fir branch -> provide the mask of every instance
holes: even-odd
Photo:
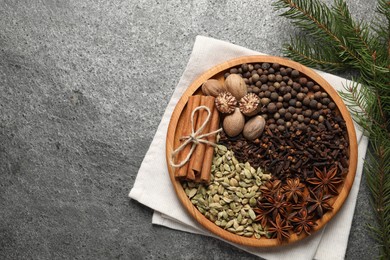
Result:
[[[319,44],[312,44],[308,41],[306,37],[303,36],[295,39],[291,39],[289,44],[284,45],[284,50],[283,54],[307,66],[315,68],[327,68],[328,71],[334,71],[345,70],[345,64],[339,61],[339,60],[333,49]]]
[[[389,245],[390,237],[390,221],[389,217],[390,211],[390,177],[389,173],[390,169],[390,145],[388,140],[387,142],[379,144],[376,142],[371,142],[371,147],[372,151],[369,152],[364,166],[367,184],[371,191],[371,202],[376,213],[377,225],[371,223],[369,226],[372,235],[379,244],[382,253],[381,258],[386,260],[390,254],[390,249]]]
[[[351,59],[359,61],[359,57],[345,44],[347,42],[343,38],[338,36],[335,32],[335,20],[334,15],[328,7],[328,6],[322,3],[318,0],[309,1],[303,0],[279,0],[274,3],[274,5],[278,10],[287,8],[289,9],[280,15],[292,19],[292,22],[300,28],[309,33],[309,35],[329,44],[337,49],[340,49],[339,54],[343,61],[347,62]]]

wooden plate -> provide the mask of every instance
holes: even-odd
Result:
[[[169,125],[166,143],[166,155],[168,168],[171,180],[178,197],[182,204],[192,217],[204,227],[213,233],[222,238],[235,243],[247,246],[260,247],[270,247],[279,246],[295,242],[307,236],[302,234],[299,236],[292,234],[288,241],[282,243],[277,241],[277,239],[268,239],[264,237],[259,239],[240,236],[236,235],[217,226],[198,211],[188,198],[179,180],[176,179],[174,175],[175,169],[170,166],[169,161],[170,155],[174,149],[179,146],[179,138],[182,136],[181,131],[183,122],[182,119],[185,112],[188,98],[194,94],[201,93],[200,87],[207,79],[214,78],[224,82],[224,73],[232,67],[245,63],[260,63],[264,62],[273,63],[278,63],[283,66],[290,67],[299,71],[314,81],[324,89],[336,104],[347,126],[347,133],[349,141],[349,168],[342,188],[333,205],[333,210],[324,214],[322,218],[317,221],[318,226],[313,229],[313,232],[317,231],[323,227],[339,211],[347,197],[352,186],[355,176],[357,164],[357,143],[355,129],[350,114],[342,100],[334,89],[320,76],[312,70],[298,63],[283,58],[270,56],[247,56],[231,60],[218,65],[207,71],[193,82],[185,92],[174,109]]]

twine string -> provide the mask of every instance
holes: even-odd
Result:
[[[207,145],[215,146],[216,144],[207,140],[203,139],[204,138],[218,133],[222,131],[222,128],[216,130],[205,134],[201,134],[203,130],[206,126],[209,121],[210,121],[211,113],[210,109],[206,106],[199,106],[193,110],[190,117],[191,123],[191,127],[192,127],[190,135],[181,137],[180,140],[185,140],[177,149],[172,152],[170,161],[170,165],[175,168],[181,167],[188,162],[192,155],[197,145],[200,143],[209,144]],[[197,111],[203,109],[205,109],[208,113],[206,118],[202,125],[195,132],[195,127],[194,116]],[[192,142],[191,148],[187,156],[179,163],[175,164],[173,160],[176,155],[186,147],[186,146]]]

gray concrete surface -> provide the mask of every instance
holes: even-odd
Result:
[[[151,225],[152,210],[128,199],[127,195],[135,180],[138,169],[153,137],[165,108],[187,62],[196,34],[210,36],[274,55],[281,55],[281,44],[287,41],[293,28],[287,20],[279,18],[271,6],[271,1],[205,1],[150,1],[146,0],[108,1],[12,1],[0,0],[0,259],[256,259],[255,257],[217,240]],[[346,259],[374,259],[377,253],[374,242],[366,235],[365,223],[372,220],[367,189],[363,181],[359,195],[347,252]],[[348,0],[350,7],[355,17],[369,19],[373,18],[375,1]]]

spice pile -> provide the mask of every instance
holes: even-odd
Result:
[[[218,147],[226,147],[237,162],[232,164],[224,164],[229,170],[220,169],[221,162],[218,156],[219,149],[215,150],[211,173],[211,184],[197,184],[195,194],[190,188],[195,188],[194,183],[184,182],[187,193],[194,205],[198,206],[199,211],[220,227],[239,235],[260,237],[260,232],[280,241],[287,240],[293,233],[310,235],[313,228],[326,212],[332,210],[332,204],[342,187],[349,164],[349,145],[345,123],[331,97],[314,81],[294,69],[277,64],[277,63],[244,64],[230,69],[224,76],[224,83],[215,79],[211,79],[205,82],[202,87],[203,94],[215,97],[215,107],[219,111],[223,130],[220,134]],[[249,230],[254,227],[246,225],[242,227],[237,215],[230,216],[226,211],[227,202],[215,206],[225,211],[219,211],[209,205],[205,208],[200,207],[196,196],[218,189],[217,185],[228,189],[229,193],[219,193],[240,204],[250,217],[247,221],[256,224],[257,233]],[[237,190],[237,186],[231,185],[229,177],[241,176],[240,165],[248,165],[256,172],[266,172],[273,177],[263,183],[247,183],[244,187],[247,193],[255,191],[256,196],[247,200],[236,200],[237,193],[231,194],[232,189]],[[212,194],[201,199],[213,200]],[[236,225],[232,229],[230,221]],[[240,220],[246,215],[242,212]],[[253,211],[255,215],[248,213]]]

